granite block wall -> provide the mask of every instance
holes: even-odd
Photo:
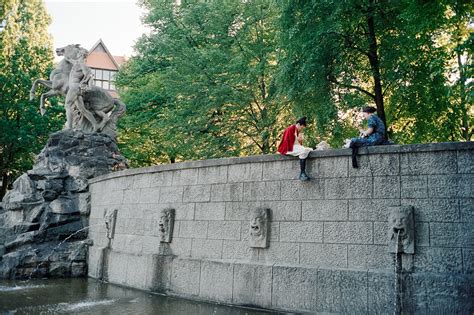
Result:
[[[413,206],[415,226],[415,255],[402,254],[403,309],[406,313],[441,314],[454,311],[459,314],[472,314],[474,310],[474,180],[474,142],[395,146],[381,146],[360,149],[358,170],[351,167],[349,149],[311,152],[307,172],[314,178],[309,182],[298,181],[298,160],[275,155],[188,162],[122,171],[95,178],[91,182],[91,208],[89,237],[95,242],[89,253],[89,277],[107,277],[110,282],[137,288],[203,300],[242,305],[249,305],[289,311],[352,314],[373,314],[393,312],[395,300],[394,255],[388,252],[388,216],[394,207]],[[260,207],[270,209],[269,248],[250,248],[250,221],[253,211]],[[172,243],[161,243],[159,232],[160,211],[166,208],[176,209]],[[114,238],[108,240],[104,221],[105,212],[118,209]]]

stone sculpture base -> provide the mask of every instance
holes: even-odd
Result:
[[[90,197],[88,179],[127,167],[125,158],[119,154],[115,140],[108,135],[95,133],[90,134],[73,130],[64,130],[51,135],[45,147],[38,156],[33,169],[19,177],[13,185],[13,189],[6,194],[0,206],[0,278],[61,277],[75,277],[86,276],[87,272],[86,258],[87,254],[87,229],[90,210]]]

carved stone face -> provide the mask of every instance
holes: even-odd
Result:
[[[400,211],[395,211],[391,214],[390,218],[392,227],[392,231],[395,235],[399,233],[400,233],[401,238],[404,239],[408,237],[407,231],[410,227],[409,213],[406,210],[402,209],[398,210]]]
[[[159,229],[160,242],[166,243],[170,243],[171,242],[174,223],[174,209],[163,209],[160,214],[160,218],[158,223]]]
[[[269,209],[258,209],[254,212],[250,222],[249,230],[250,238],[250,246],[257,248],[264,248],[268,247],[268,239],[269,213]]]
[[[263,232],[263,231],[265,228],[265,220],[263,217],[259,216],[252,219],[250,225],[250,232],[251,236],[256,238],[261,239],[264,237]]]
[[[115,225],[117,213],[118,210],[116,209],[112,210],[109,210],[105,215],[104,220],[106,228],[107,238],[109,239],[113,239],[114,237],[115,229]]]
[[[413,209],[410,205],[409,207],[397,207],[393,209],[389,217],[389,231],[388,231],[390,243],[389,246],[389,252],[396,253],[400,252],[414,254],[414,232]],[[399,242],[399,246],[397,249],[397,237]]]

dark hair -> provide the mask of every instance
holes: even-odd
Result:
[[[296,121],[296,123],[301,125],[302,126],[306,126],[306,120],[307,118],[305,117],[303,117],[299,119]]]
[[[371,106],[366,106],[362,108],[362,112],[369,113],[374,113],[376,112],[376,108],[375,108]]]

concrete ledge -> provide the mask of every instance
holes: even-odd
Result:
[[[244,157],[227,158],[202,160],[160,165],[144,168],[130,169],[99,176],[89,180],[90,184],[114,178],[143,174],[155,173],[175,170],[201,168],[215,166],[221,166],[234,165],[248,163],[257,163],[279,161],[296,159],[293,157],[289,157],[278,154],[273,154],[269,155],[259,155]],[[471,150],[474,149],[474,141],[468,142],[451,142],[407,145],[392,145],[364,147],[359,149],[359,155],[376,154],[413,153],[425,152],[446,151]],[[309,158],[320,158],[344,156],[351,156],[351,149],[331,149],[320,151],[312,151]]]

